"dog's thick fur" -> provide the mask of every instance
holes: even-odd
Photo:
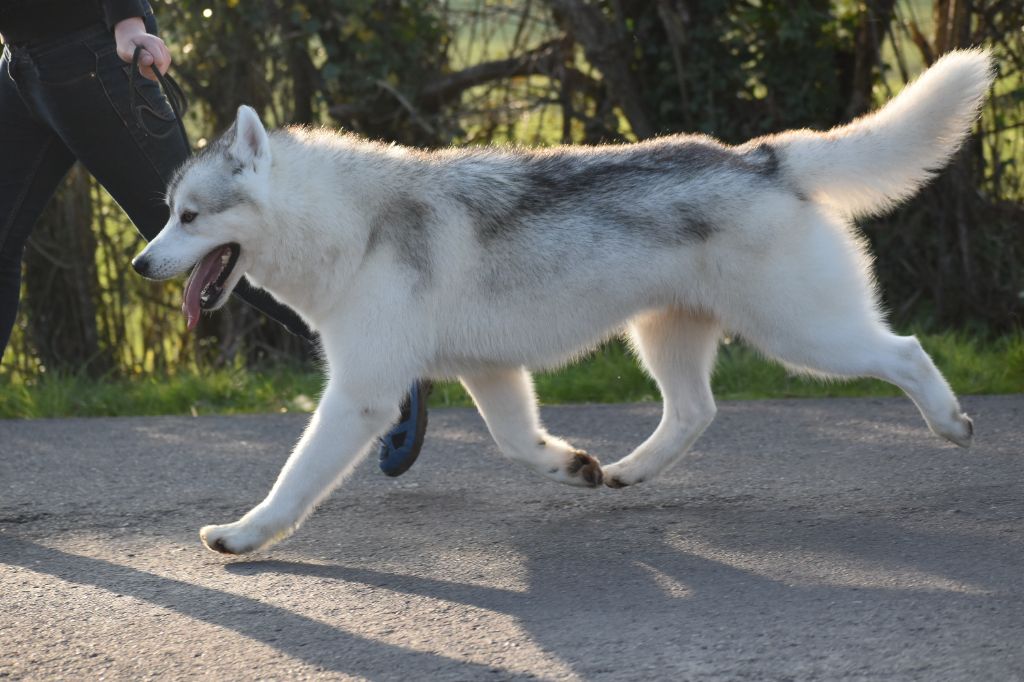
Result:
[[[183,167],[169,189],[170,223],[133,263],[143,275],[160,280],[180,274],[230,242],[239,246],[238,261],[204,307],[220,306],[243,273],[299,312],[321,336],[330,379],[315,415],[266,499],[235,523],[202,528],[202,539],[211,549],[237,554],[263,548],[289,535],[395,420],[404,390],[417,378],[458,376],[473,397],[504,454],[557,481],[577,486],[634,485],[661,472],[689,449],[717,412],[709,383],[719,338],[728,330],[795,370],[831,377],[873,376],[892,382],[912,397],[933,432],[965,447],[972,441],[972,423],[916,338],[894,336],[880,312],[866,249],[850,218],[879,213],[912,195],[957,150],[973,124],[993,76],[989,57],[981,51],[961,51],[945,56],[883,109],[830,132],[792,131],[731,148],[706,137],[673,136],[630,145],[542,149],[480,148],[423,152],[324,131],[292,129],[267,134],[254,111],[243,106],[232,129]],[[580,354],[624,327],[664,397],[664,415],[655,433],[630,454],[602,470],[596,459],[543,430],[527,368],[552,367]]]

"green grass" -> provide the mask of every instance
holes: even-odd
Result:
[[[96,380],[78,376],[43,376],[36,381],[23,382],[0,378],[0,418],[28,418],[88,416],[223,414],[309,411],[314,407],[322,382],[319,374],[307,371],[293,371],[280,368],[265,372],[247,372],[239,370],[218,370],[200,374],[181,374],[174,376],[144,376],[132,379],[112,380]]]
[[[0,376],[0,418],[179,414],[188,415],[284,412],[308,412],[313,408],[323,383],[319,373],[278,367],[261,373],[236,369],[170,376],[144,376],[127,380],[96,381],[82,377],[44,376],[30,382]],[[713,382],[715,394],[720,400],[799,397],[864,396],[897,396],[900,390],[880,381],[825,382],[793,375],[779,365],[765,360],[743,344],[723,344]],[[1024,392],[1024,335],[1016,334],[983,343],[965,334],[948,333],[939,335],[921,335],[922,342],[958,394],[1009,393]],[[658,401],[658,389],[619,342],[609,343],[585,359],[556,372],[537,374],[536,381],[539,396],[545,404]],[[448,382],[437,385],[431,400],[433,406],[464,406],[472,404],[461,385]]]

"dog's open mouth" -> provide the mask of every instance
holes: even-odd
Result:
[[[188,319],[188,329],[192,330],[198,323],[201,311],[215,308],[224,294],[224,286],[237,262],[240,252],[240,246],[234,242],[219,246],[206,255],[193,269],[186,283],[182,308]]]

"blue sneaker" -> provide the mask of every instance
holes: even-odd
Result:
[[[404,473],[414,464],[421,450],[427,425],[427,399],[432,389],[432,384],[428,381],[418,381],[412,385],[401,407],[401,415],[398,423],[380,439],[379,466],[383,473],[392,477],[397,477]]]

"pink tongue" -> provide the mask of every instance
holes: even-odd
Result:
[[[187,315],[187,326],[190,331],[197,325],[200,318],[200,301],[202,292],[206,285],[214,281],[221,270],[221,257],[225,251],[230,251],[229,247],[224,247],[208,253],[193,270],[186,283],[182,307],[182,311]]]

